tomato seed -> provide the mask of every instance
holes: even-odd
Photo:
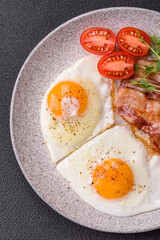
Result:
[[[133,50],[133,47],[129,47],[128,50],[131,51]]]

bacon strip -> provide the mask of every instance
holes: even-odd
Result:
[[[160,152],[160,102],[152,99],[147,99],[144,93],[142,93],[134,89],[128,88],[124,86],[120,86],[117,91],[117,95],[115,100],[114,103],[117,109],[118,114],[131,124],[135,125],[136,127],[140,129],[151,137],[151,148],[159,152]]]

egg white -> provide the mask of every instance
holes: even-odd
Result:
[[[112,101],[111,97],[112,87],[111,81],[102,77],[99,73],[97,69],[97,64],[101,56],[90,55],[79,60],[70,67],[62,72],[55,80],[47,91],[43,99],[41,109],[41,126],[45,140],[49,150],[53,162],[56,163],[63,158],[72,152],[85,142],[92,138],[109,127],[114,123],[114,115],[112,107]],[[74,81],[79,83],[79,80],[82,84],[84,83],[89,89],[93,86],[95,89],[95,95],[97,95],[93,103],[94,112],[96,108],[97,113],[95,116],[95,121],[93,114],[93,119],[95,122],[93,127],[93,131],[89,134],[84,137],[82,132],[79,133],[78,140],[73,142],[72,141],[68,142],[63,142],[57,141],[56,137],[51,131],[51,125],[50,114],[47,110],[47,96],[50,91],[56,84],[66,80]],[[68,135],[64,133],[63,137],[66,136],[66,140]]]
[[[149,177],[149,173],[147,163],[148,156],[145,148],[142,142],[138,141],[135,137],[131,130],[128,126],[115,126],[96,137],[84,145],[68,157],[58,164],[57,168],[61,175],[68,181],[75,192],[86,202],[101,212],[119,216],[130,216],[144,211],[145,209],[143,205],[146,200],[145,200],[149,194],[149,183],[148,181]],[[100,196],[95,190],[92,184],[92,176],[93,170],[97,164],[101,164],[105,159],[116,158],[126,162],[130,167],[132,171],[134,180],[134,185],[131,190],[128,194],[121,198],[113,199],[107,199]]]

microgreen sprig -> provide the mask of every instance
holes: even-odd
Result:
[[[139,40],[143,43],[145,43],[149,48],[152,54],[154,54],[154,55],[159,62],[160,60],[159,52],[160,54],[160,52],[152,48],[143,38],[143,37],[139,31],[137,29],[137,32],[140,36]],[[158,38],[154,36],[155,37],[153,37],[150,39],[154,38],[153,39],[155,43],[156,40],[156,45],[157,43],[159,47],[160,45],[159,38]]]
[[[146,74],[145,76],[146,78],[149,74],[154,73],[160,73],[160,62],[157,62],[155,66],[151,65],[147,65],[143,66],[136,64],[134,66],[136,70],[136,71],[140,73],[138,70],[140,68],[144,69]]]
[[[151,41],[153,47],[155,52],[160,56],[160,37],[156,37],[155,35],[150,35]]]
[[[159,90],[155,88],[160,88],[160,86],[153,84],[150,83],[143,79],[139,79],[135,81],[134,80],[130,82],[134,85],[138,85],[142,87],[142,88],[146,88],[145,89],[146,94],[148,92],[155,91],[156,92],[160,92],[160,90]]]
[[[152,36],[151,35],[152,45],[154,45],[154,48],[151,47],[143,38],[143,37],[139,31],[136,32],[140,35],[140,41],[146,44],[149,48],[152,55],[154,55],[156,62],[156,64],[154,65],[149,65],[143,66],[136,64],[134,66],[136,71],[141,75],[142,79],[136,80],[137,81],[132,81],[130,82],[134,85],[138,85],[146,90],[144,91],[147,92],[152,92],[150,91],[160,92],[160,86],[153,84],[148,82],[147,77],[152,73],[160,73],[160,37]],[[145,76],[140,70],[139,72],[139,68],[141,68],[145,70]]]
[[[147,77],[152,73],[160,73],[160,37],[156,37],[155,35],[151,36],[150,35],[151,41],[151,46],[146,42],[140,32],[137,29],[137,32],[139,35],[140,36],[139,39],[142,43],[144,43],[149,47],[150,51],[156,62],[155,65],[149,65],[143,66],[136,64],[134,66],[136,71],[140,74],[142,78],[134,81],[134,80],[130,82],[134,85],[138,85],[146,90],[144,91],[147,92],[152,92],[150,91],[160,92],[160,86],[155,84],[149,83]],[[144,71],[145,69],[145,76],[140,70],[139,72],[139,68],[142,68]]]
[[[137,72],[141,75],[142,79],[140,79],[135,81],[131,81],[132,84],[134,85],[138,85],[144,88],[145,88],[145,92],[152,92],[150,91],[160,92],[160,90],[156,89],[159,88],[160,88],[160,86],[158,85],[153,84],[148,82],[147,78],[146,78],[149,74],[155,72],[159,72],[156,70],[152,70],[156,68],[155,67],[151,65],[149,66],[150,65],[143,67],[145,66],[140,66],[136,64],[135,63],[135,68]],[[138,68],[140,67],[145,68],[146,75],[145,75],[141,72],[140,72]]]

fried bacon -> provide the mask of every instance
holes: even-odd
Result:
[[[139,65],[145,67],[143,66],[150,65],[148,66],[152,65],[154,66],[156,65],[156,61],[152,60],[140,59],[136,60],[135,59],[135,64]],[[160,82],[160,73],[152,73],[148,75],[148,78],[152,79],[158,82]],[[146,76],[145,69],[142,68],[138,68],[139,74],[137,71],[135,72],[134,76],[137,77],[142,77],[142,75],[140,74],[141,72],[144,76],[145,74]]]
[[[115,100],[114,103],[117,109],[118,114],[125,120],[131,124],[135,125],[138,128],[149,135],[151,140],[151,148],[159,152],[160,152],[160,102],[152,99],[147,99],[147,98],[144,93],[138,91],[134,89],[128,88],[124,86],[120,86],[117,91],[117,95]]]

